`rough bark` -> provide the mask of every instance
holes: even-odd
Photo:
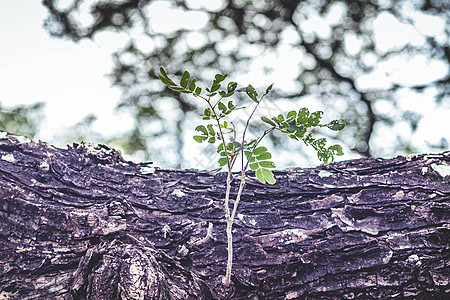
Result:
[[[274,185],[262,185],[249,172],[234,228],[234,262],[231,288],[226,289],[221,285],[227,258],[223,202],[226,174],[190,170],[162,170],[147,164],[137,164],[124,160],[118,152],[106,146],[85,143],[64,149],[58,149],[41,142],[37,143],[15,136],[0,132],[0,299],[329,299],[436,299],[449,297],[449,242],[450,152],[429,155],[401,156],[391,159],[362,159],[342,162],[310,169],[292,169],[274,172],[278,182]],[[235,173],[233,195],[237,193],[238,177]]]

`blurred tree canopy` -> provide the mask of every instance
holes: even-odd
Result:
[[[50,15],[43,25],[52,36],[76,41],[95,38],[96,34],[109,31],[129,34],[128,42],[113,54],[115,65],[111,75],[114,84],[123,90],[120,107],[131,108],[135,117],[135,129],[121,140],[129,152],[143,151],[148,154],[159,151],[179,153],[173,167],[179,167],[182,161],[183,131],[187,116],[199,109],[195,102],[163,87],[157,79],[158,68],[163,65],[170,73],[180,76],[185,69],[206,84],[214,73],[227,73],[234,80],[250,78],[252,84],[257,85],[251,78],[261,75],[272,81],[281,75],[284,79],[281,84],[275,83],[273,98],[292,102],[291,108],[299,108],[301,100],[313,97],[321,102],[327,113],[334,112],[336,117],[343,117],[349,124],[345,131],[334,137],[362,156],[387,155],[425,150],[416,148],[408,139],[418,127],[421,116],[419,112],[399,104],[398,99],[405,95],[426,93],[436,99],[431,105],[448,107],[449,76],[448,72],[413,83],[387,76],[383,84],[372,84],[369,75],[379,73],[380,65],[408,63],[420,57],[430,64],[437,62],[448,66],[450,55],[448,40],[448,5],[445,1],[423,0],[305,0],[301,1],[285,0],[234,0],[200,1],[177,0],[165,1],[142,0],[96,1],[78,0],[68,1],[42,0]],[[398,43],[391,47],[382,47],[379,42],[383,37],[377,36],[374,27],[375,20],[395,22],[415,32],[418,42],[413,42],[397,33]],[[177,139],[171,147],[158,148],[152,140],[153,136],[162,138],[167,134],[176,135]],[[435,32],[423,29],[422,22],[435,22],[437,17],[442,23],[442,30]],[[169,103],[173,107],[169,117],[163,108]],[[447,147],[447,141],[443,138],[437,148]],[[187,18],[171,17],[172,13]],[[261,87],[272,82],[260,82]],[[394,128],[407,124],[399,131]]]
[[[3,107],[0,102],[0,130],[8,132],[25,136],[31,139],[35,136],[39,122],[42,118],[42,111],[44,104],[39,102],[31,105],[19,105],[11,108],[7,107]]]

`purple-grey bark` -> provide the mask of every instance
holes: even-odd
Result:
[[[360,159],[307,169],[293,169],[274,172],[277,179],[276,185],[262,185],[249,172],[234,228],[234,262],[231,288],[225,289],[221,284],[226,264],[226,241],[223,205],[226,174],[188,170],[165,170],[153,168],[151,164],[137,164],[124,160],[118,152],[106,146],[83,143],[64,150],[0,132],[0,299],[348,299],[437,299],[449,297],[449,255],[450,152],[429,155],[401,156],[391,159]],[[232,198],[236,195],[239,177],[234,177]]]

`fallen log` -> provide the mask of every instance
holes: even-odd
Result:
[[[276,185],[262,185],[249,171],[234,227],[234,261],[231,288],[224,288],[221,282],[225,272],[227,254],[223,203],[226,174],[204,172],[196,170],[165,170],[153,167],[151,163],[135,163],[124,160],[119,152],[106,146],[83,143],[62,149],[0,131],[0,299],[387,299],[443,299],[449,296],[449,255],[450,153],[399,156],[391,159],[356,159],[313,168],[275,171]],[[239,179],[236,173],[231,199],[236,195]]]

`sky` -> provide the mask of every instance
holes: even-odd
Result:
[[[2,105],[9,106],[20,104],[31,104],[37,102],[45,102],[45,119],[42,123],[37,138],[50,142],[56,142],[57,137],[63,134],[67,128],[81,120],[86,114],[102,112],[99,117],[100,130],[110,135],[123,128],[125,124],[118,125],[118,116],[113,112],[120,96],[120,91],[111,86],[111,81],[107,76],[113,64],[111,54],[116,49],[119,38],[114,34],[99,36],[95,42],[88,40],[77,43],[66,40],[51,38],[47,32],[42,28],[42,24],[47,15],[47,10],[37,1],[17,0],[0,0],[0,101]]]
[[[120,90],[112,86],[107,74],[111,72],[113,64],[111,54],[126,42],[129,37],[115,33],[106,32],[96,35],[94,40],[83,40],[77,43],[68,40],[53,38],[43,29],[42,24],[48,14],[40,1],[18,0],[0,0],[0,104],[9,107],[20,104],[31,104],[37,102],[45,102],[44,116],[35,140],[42,140],[63,148],[68,142],[60,139],[75,124],[91,112],[99,118],[94,124],[93,130],[107,136],[113,136],[125,131],[132,126],[133,120],[123,112],[119,113],[114,109],[120,98]],[[359,79],[358,84],[362,87],[369,84],[383,87],[393,80],[400,83],[409,84],[431,80],[441,77],[448,71],[448,66],[419,57],[412,60],[399,60],[378,67],[377,71]],[[418,132],[410,138],[426,147],[425,138],[432,142],[438,142],[438,138],[444,135],[450,142],[450,132],[445,123],[450,115],[450,109],[437,108],[432,103],[433,95],[420,95],[406,94],[399,97],[399,104],[425,114]],[[375,22],[377,45],[386,50],[408,41],[414,44],[420,44],[423,38],[420,33],[438,32],[443,31],[443,21],[431,18],[418,18],[418,32],[408,25],[401,24],[388,14],[382,14]],[[201,16],[176,15],[168,9],[167,3],[159,2],[152,8],[155,13],[152,26],[157,30],[173,30],[168,24],[178,23],[185,27],[201,26],[202,20]],[[310,27],[319,34],[327,34],[325,27],[321,27],[320,21],[312,17],[309,22],[305,22],[305,31]],[[280,78],[289,68],[289,59],[277,62],[280,69],[273,75]],[[280,80],[279,87],[289,89],[289,81]],[[359,45],[356,40],[346,45],[349,51]],[[376,142],[384,143],[389,142],[381,135]],[[210,8],[214,9],[215,1],[209,1]],[[295,55],[288,51],[280,57]],[[195,168],[195,160],[189,163]],[[354,158],[345,155],[342,159]],[[397,34],[392,36],[393,27]],[[383,109],[382,104],[376,109]],[[388,104],[384,109],[391,109]],[[244,76],[241,80],[248,80]]]

